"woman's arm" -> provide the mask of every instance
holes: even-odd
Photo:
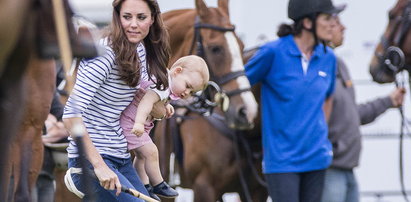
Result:
[[[101,186],[107,189],[112,190],[117,189],[116,195],[120,194],[121,190],[121,185],[117,175],[108,167],[99,153],[93,144],[88,134],[82,118],[78,117],[72,118],[64,118],[63,121],[65,126],[68,130],[71,137],[73,134],[73,130],[81,131],[83,134],[82,138],[83,142],[84,150],[86,152],[86,156],[87,160],[91,163],[94,168],[95,173],[100,182]],[[71,138],[76,138],[75,136]]]

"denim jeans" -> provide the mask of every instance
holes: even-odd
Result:
[[[324,189],[322,198],[322,202],[359,202],[359,192],[357,182],[353,170],[338,169],[334,168],[330,168],[326,170]]]
[[[318,170],[314,171],[295,173],[275,173],[265,174],[266,179],[268,186],[268,190],[271,198],[273,202],[319,202],[321,199],[323,186],[324,182],[324,178],[325,170]]]
[[[148,195],[148,193],[141,181],[132,165],[131,159],[123,159],[110,156],[106,155],[102,155],[103,159],[109,168],[115,172],[119,178],[121,184],[130,188],[137,190],[143,194]],[[135,202],[142,202],[144,201],[128,194],[121,192],[122,193],[118,196],[115,195],[116,190],[107,190],[101,187],[97,179],[93,179],[92,184],[92,191],[94,194],[94,198],[96,202],[110,202],[114,201]],[[78,190],[84,193],[84,188],[81,181],[81,174],[72,174],[72,178],[75,185]],[[74,167],[80,168],[78,158],[70,158],[68,164],[69,168]],[[88,167],[92,170],[92,165],[88,163]]]

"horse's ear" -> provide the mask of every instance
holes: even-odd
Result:
[[[229,16],[229,7],[228,3],[229,4],[228,0],[219,0],[218,3],[218,7],[221,9]]]
[[[198,15],[201,17],[206,17],[208,14],[208,8],[207,6],[203,0],[195,0],[195,3]]]

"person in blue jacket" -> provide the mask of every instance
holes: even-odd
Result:
[[[321,201],[325,170],[330,165],[332,158],[332,148],[327,136],[328,135],[326,118],[329,114],[331,106],[331,96],[333,92],[336,72],[336,58],[332,50],[323,44],[332,38],[332,27],[336,24],[331,15],[339,12],[342,8],[334,6],[330,0],[290,0],[288,7],[288,16],[295,22],[291,25],[284,24],[280,25],[278,33],[279,39],[263,45],[249,61],[246,65],[246,74],[252,84],[261,83],[262,129],[263,159],[262,166],[268,186],[269,194],[274,202],[316,202]]]

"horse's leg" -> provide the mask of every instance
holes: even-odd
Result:
[[[15,191],[13,190],[8,191],[9,180],[11,175],[12,170],[10,158],[11,158],[10,147],[11,143],[15,137],[22,117],[25,106],[23,104],[23,100],[26,96],[23,79],[24,74],[30,55],[30,50],[29,36],[32,34],[31,29],[32,24],[28,23],[28,25],[24,27],[23,33],[20,37],[19,41],[15,48],[10,55],[6,62],[7,67],[0,76],[0,142],[3,146],[0,146],[0,171],[0,196],[0,201],[5,201],[9,192],[11,193]],[[13,184],[15,184],[17,180],[13,179]]]
[[[172,135],[170,131],[170,120],[164,120],[156,123],[156,126],[153,131],[154,133],[153,140],[156,145],[158,149],[159,157],[159,163],[161,174],[165,181],[169,181],[169,175],[170,155],[172,147],[171,144],[174,142],[171,138]]]
[[[249,188],[249,192],[251,196],[251,200],[254,202],[266,202],[268,197],[268,192],[266,187],[260,185],[252,179],[250,179]],[[247,198],[244,193],[243,191],[238,192],[238,193],[240,197],[241,201],[247,202]]]
[[[253,202],[266,202],[268,198],[268,194],[266,188],[266,187],[259,186],[258,188],[252,190],[251,193]]]
[[[16,163],[20,163],[19,178],[15,195],[16,201],[28,201],[30,196],[31,190],[34,186],[38,175],[41,169],[43,161],[43,144],[41,138],[42,129],[50,109],[52,97],[55,90],[55,64],[54,60],[42,60],[32,57],[30,61],[27,73],[25,79],[27,82],[28,95],[25,101],[26,108],[21,127],[23,130],[18,135],[18,143],[16,146],[20,147],[20,161],[15,161]]]
[[[26,130],[19,134],[19,138],[18,145],[20,151],[19,155],[20,155],[19,161],[15,161],[20,165],[14,167],[16,168],[15,173],[16,191],[14,195],[15,202],[22,202],[31,201],[31,193],[30,191],[32,187],[33,183],[33,175],[38,175],[40,168],[31,168],[33,164],[37,164],[41,163],[43,148],[35,145],[42,144],[41,139],[39,140],[41,137],[39,131],[31,126],[27,127],[26,126]],[[35,133],[39,138],[31,139],[27,137],[34,135]],[[37,151],[33,151],[33,147],[38,147]]]
[[[197,177],[194,183],[192,188],[194,193],[194,202],[206,202],[217,201],[218,197],[216,196],[216,192],[214,188],[212,183],[209,181],[211,177],[209,173],[206,172],[208,171],[203,170]]]
[[[23,96],[22,91],[22,84],[19,79],[11,82],[7,81],[0,81],[0,143],[2,144],[0,147],[0,180],[0,188],[1,186],[0,195],[0,201],[6,201],[7,197],[9,181],[11,174],[11,167],[10,156],[14,154],[10,152],[10,145],[17,130],[18,123],[21,117],[20,109],[22,105],[21,101]],[[6,69],[4,76],[8,74]]]
[[[268,191],[266,185],[265,186],[261,184],[260,183],[257,179],[257,177],[258,176],[250,175],[249,182],[250,180],[250,187],[249,187],[252,199],[255,202],[266,202],[268,197]],[[260,180],[264,180],[264,177],[262,173],[261,160],[259,159],[258,161],[254,162],[254,164],[249,166],[254,166],[255,170],[256,168],[259,175],[260,179]]]

